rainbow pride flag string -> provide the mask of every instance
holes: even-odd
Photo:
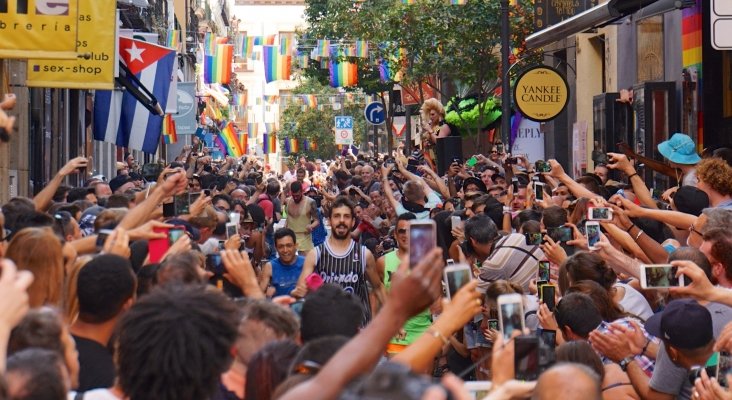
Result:
[[[215,37],[211,32],[206,32],[204,38],[203,44],[204,50],[204,55],[214,55],[216,50],[216,46],[215,45],[216,42]]]
[[[258,136],[258,130],[259,124],[255,122],[256,123],[248,123],[248,132],[249,138],[254,138]]]
[[[453,5],[465,5],[467,2],[467,0],[450,0],[450,4]]]
[[[365,41],[359,40],[355,42],[355,57],[364,58],[368,58],[368,41]]]
[[[416,0],[402,0],[402,3],[407,5],[411,5],[416,4]]]
[[[265,72],[265,79],[267,83],[278,80],[289,80],[291,71],[291,66],[292,56],[288,55],[281,55],[278,49],[278,46],[263,46],[263,53]]]
[[[294,153],[298,153],[299,151],[299,143],[297,138],[287,138],[290,139],[290,152]]]
[[[163,132],[164,142],[167,144],[173,144],[177,143],[177,135],[176,124],[171,114],[167,114],[164,116],[163,127]]]
[[[215,55],[204,56],[204,83],[223,83],[227,84],[231,81],[233,50],[233,45],[227,44],[218,44]]]
[[[265,131],[270,134],[276,132],[276,123],[272,122],[265,122]]]
[[[254,40],[253,42],[255,46],[262,46],[263,44],[263,37],[261,36],[253,36]]]
[[[243,107],[247,105],[247,92],[242,92],[244,93],[235,93],[234,98],[234,103],[235,105]]]
[[[274,104],[278,102],[279,100],[279,96],[277,95],[264,95],[263,98],[266,103],[270,104]]]
[[[249,154],[248,153],[249,149],[248,142],[248,134],[245,132],[240,132],[238,135],[238,139],[239,147],[242,151],[243,155]]]
[[[280,54],[283,55],[292,55],[293,39],[293,35],[291,34],[280,34]]]
[[[238,158],[242,156],[243,154],[240,144],[238,135],[235,130],[233,122],[229,122],[219,133],[226,147],[227,151],[230,156]]]
[[[276,35],[268,35],[266,36],[265,36],[263,45],[268,46],[273,46],[275,45]]]
[[[166,43],[167,47],[172,48],[178,50],[179,45],[180,41],[180,31],[178,30],[169,30],[167,36]]]
[[[302,95],[302,99],[304,104],[308,107],[312,109],[317,107],[318,103],[317,97],[314,95]]]
[[[330,40],[324,39],[318,39],[317,42],[316,52],[319,57],[330,57]]]
[[[252,36],[243,36],[241,42],[242,49],[241,52],[241,56],[245,58],[252,58],[253,50],[254,50],[255,42],[256,37]]]
[[[267,133],[263,133],[262,138],[262,150],[264,154],[270,153],[270,151],[269,144],[270,144],[269,140],[269,136]]]
[[[387,61],[382,59],[380,63],[379,64],[379,72],[380,80],[383,82],[387,82],[391,80],[392,78],[392,74],[391,70]]]
[[[339,62],[335,62],[331,60],[329,68],[330,70],[330,85],[333,87],[343,87],[356,86],[358,83],[358,68],[356,64],[347,61]]]

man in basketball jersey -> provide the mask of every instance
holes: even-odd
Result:
[[[369,283],[379,303],[383,304],[385,296],[383,284],[376,270],[376,264],[373,254],[365,247],[360,245],[351,239],[350,233],[355,221],[353,204],[344,196],[340,196],[333,202],[329,217],[331,234],[326,241],[308,253],[299,279],[296,288],[291,294],[296,297],[303,297],[307,293],[306,278],[314,272],[320,275],[324,283],[331,283],[340,285],[345,291],[351,293],[360,299],[363,306],[364,316],[362,321],[364,326],[370,322],[372,315],[376,308],[372,309],[369,297]]]

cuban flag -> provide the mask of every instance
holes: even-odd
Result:
[[[95,95],[93,135],[96,140],[114,143],[119,146],[142,151],[151,154],[156,152],[160,139],[163,123],[163,116],[152,113],[128,91],[109,91],[97,90]],[[176,58],[176,50],[132,38],[120,37],[119,46],[120,59],[137,78],[143,86],[151,92],[157,101],[159,109],[165,110],[167,104]],[[133,86],[140,87],[133,82]]]

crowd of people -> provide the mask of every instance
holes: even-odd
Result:
[[[668,190],[647,187],[643,167],[624,154],[611,153],[590,172],[573,178],[556,160],[529,160],[526,156],[505,154],[503,144],[495,143],[488,154],[453,159],[441,175],[422,152],[358,155],[348,151],[331,160],[294,159],[281,174],[255,156],[216,160],[197,140],[168,165],[139,165],[127,154],[114,177],[91,176],[88,158],[72,158],[34,198],[15,197],[3,204],[0,216],[0,399],[172,400],[369,399],[732,399],[727,377],[732,360],[732,235],[732,148],[699,155],[690,136],[677,134],[657,147],[676,176],[664,177]],[[412,226],[432,226],[432,241],[411,249]],[[471,278],[445,283],[445,267],[465,265]],[[83,186],[65,185],[72,174],[80,174]],[[519,300],[503,310],[507,298]]]

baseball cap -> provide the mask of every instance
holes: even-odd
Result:
[[[673,196],[673,202],[677,210],[684,213],[699,216],[704,208],[709,207],[709,199],[707,193],[693,186],[681,186]]]
[[[694,300],[690,299],[681,299],[670,302],[663,311],[655,314],[646,321],[645,328],[647,332],[666,341],[675,348],[691,350],[700,348],[710,343],[714,338],[712,316],[706,308]]]
[[[477,186],[479,191],[483,193],[487,193],[487,189],[485,183],[477,177],[472,177],[472,176],[463,180],[463,182],[462,187],[464,191],[469,184],[473,184]]]
[[[693,165],[701,161],[701,159],[696,151],[696,147],[693,140],[688,135],[681,133],[675,133],[670,139],[660,143],[657,147],[659,152],[667,159],[672,162],[679,164]]]
[[[109,186],[113,193],[115,192],[121,187],[125,184],[129,182],[133,182],[133,180],[130,176],[126,175],[119,175],[109,181]]]

